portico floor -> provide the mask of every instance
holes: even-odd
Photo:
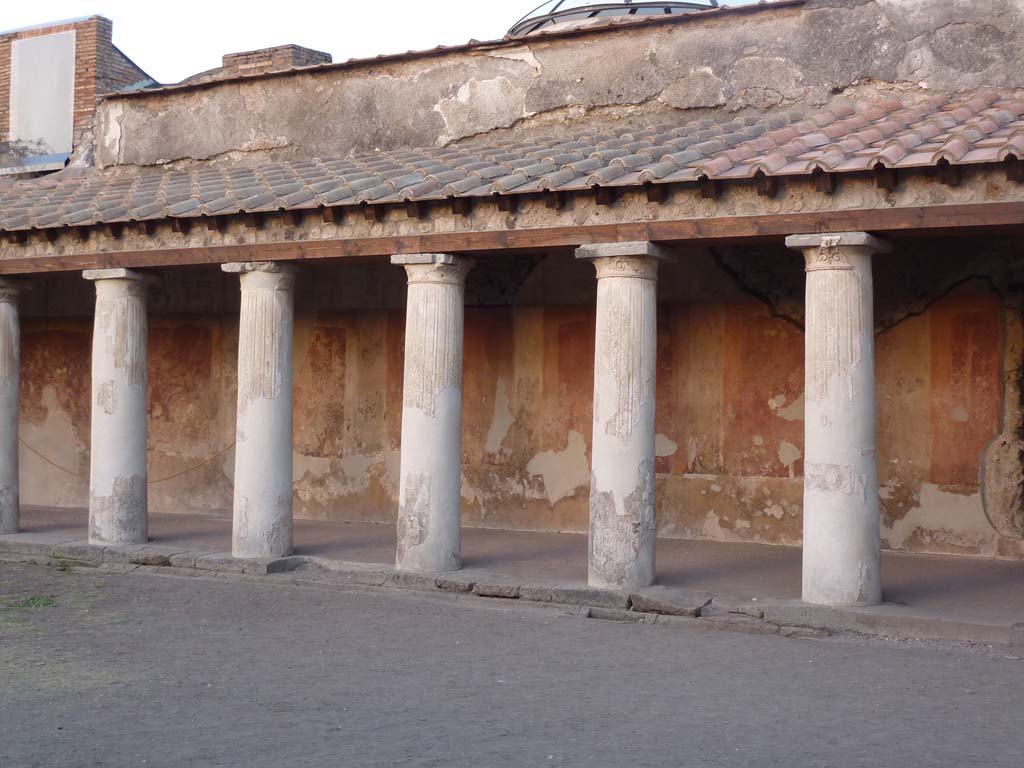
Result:
[[[883,553],[883,586],[885,603],[898,605],[902,614],[959,622],[1007,626],[1024,622],[1024,563],[977,558],[887,553]],[[800,595],[800,549],[791,547],[669,539],[657,540],[658,584],[702,591],[736,600],[798,599]],[[523,583],[580,586],[586,582],[587,537],[579,534],[543,533],[463,528],[464,567],[505,576]],[[296,519],[294,524],[295,553],[331,560],[392,565],[394,557],[395,535],[394,526],[368,523],[342,523]],[[151,543],[213,553],[230,551],[231,521],[227,515],[150,515]],[[22,532],[51,533],[85,540],[87,519],[86,511],[31,507],[22,510]]]

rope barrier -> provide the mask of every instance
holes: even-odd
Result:
[[[20,438],[18,442],[45,462],[58,469],[74,477],[80,477],[79,472],[71,470],[50,459],[39,451]]]
[[[175,479],[189,473],[199,469],[209,464],[235,447],[236,443],[234,441],[226,447],[200,463],[194,466],[174,474],[158,479],[149,481],[147,485],[153,485]]]
[[[232,443],[196,465],[162,478],[148,481],[147,485],[153,485],[165,482],[185,475],[204,467],[234,448],[237,443]],[[61,471],[75,478],[83,479],[79,472],[71,470],[48,457],[24,440],[19,437],[19,444],[48,464]]]
[[[233,442],[227,446],[201,462],[184,470],[162,478],[148,481],[147,485],[151,486],[178,478],[197,470],[211,463],[235,447],[237,443]],[[69,469],[52,460],[19,437],[19,443],[46,463],[76,478],[82,479],[81,473]],[[301,374],[306,371],[309,355],[308,349],[306,349],[301,361],[293,376],[294,380],[298,380]]]

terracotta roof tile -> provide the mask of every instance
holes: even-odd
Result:
[[[677,124],[660,117],[656,124],[619,126],[615,123],[568,138],[538,136],[500,140],[483,147],[460,146],[355,154],[345,158],[315,158],[250,165],[222,165],[170,170],[158,168],[90,170],[76,169],[0,187],[0,229],[14,230],[296,208],[303,209],[321,205],[383,204],[451,197],[585,189],[593,185],[617,186],[711,179],[747,179],[758,175],[797,175],[821,171],[842,173],[868,170],[879,164],[893,168],[927,167],[943,161],[953,164],[998,163],[1010,157],[1024,159],[1024,102],[986,91],[958,101],[939,96],[903,102],[895,98],[859,105],[836,102],[814,114],[783,112],[717,121],[709,118]]]

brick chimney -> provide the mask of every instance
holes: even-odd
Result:
[[[280,46],[236,53],[225,54],[222,58],[222,69],[218,76],[231,76],[262,73],[312,65],[331,63],[333,58],[330,54],[296,45],[290,44]]]
[[[62,168],[68,156],[83,146],[84,139],[93,126],[97,97],[106,93],[152,85],[156,82],[112,44],[112,21],[100,16],[91,16],[0,32],[0,176],[24,172],[43,172]]]

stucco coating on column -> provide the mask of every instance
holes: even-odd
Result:
[[[805,602],[827,605],[871,605],[881,602],[880,557],[880,528],[876,447],[872,254],[888,250],[887,244],[863,232],[788,237],[787,246],[804,251],[806,266],[805,379],[805,438],[802,595]]]
[[[0,278],[0,534],[17,533],[20,513],[19,488],[19,403],[20,347],[19,299],[21,288],[18,283]]]
[[[465,278],[473,263],[469,260],[445,254],[421,254],[393,257],[392,262],[404,266],[408,276],[399,499],[396,564],[399,569],[417,572],[443,572],[461,569],[461,464],[462,384]]]
[[[655,576],[656,515],[655,510],[655,427],[657,320],[656,299],[658,262],[664,253],[651,243],[620,243],[579,248],[576,257],[594,260],[598,281],[595,349],[588,582],[591,586],[616,589],[636,589],[653,583]]]
[[[232,554],[240,559],[288,556],[293,548],[292,478],[293,472],[293,378],[292,361],[295,271],[292,266],[274,263],[235,263],[223,265],[223,271],[240,274],[241,304],[239,327],[238,382],[233,517]]]
[[[147,338],[148,331],[145,276],[128,270],[88,270],[82,275],[96,284],[96,302],[92,355],[91,453],[89,515],[89,542],[96,544],[138,544],[146,542],[148,537],[147,500]]]

